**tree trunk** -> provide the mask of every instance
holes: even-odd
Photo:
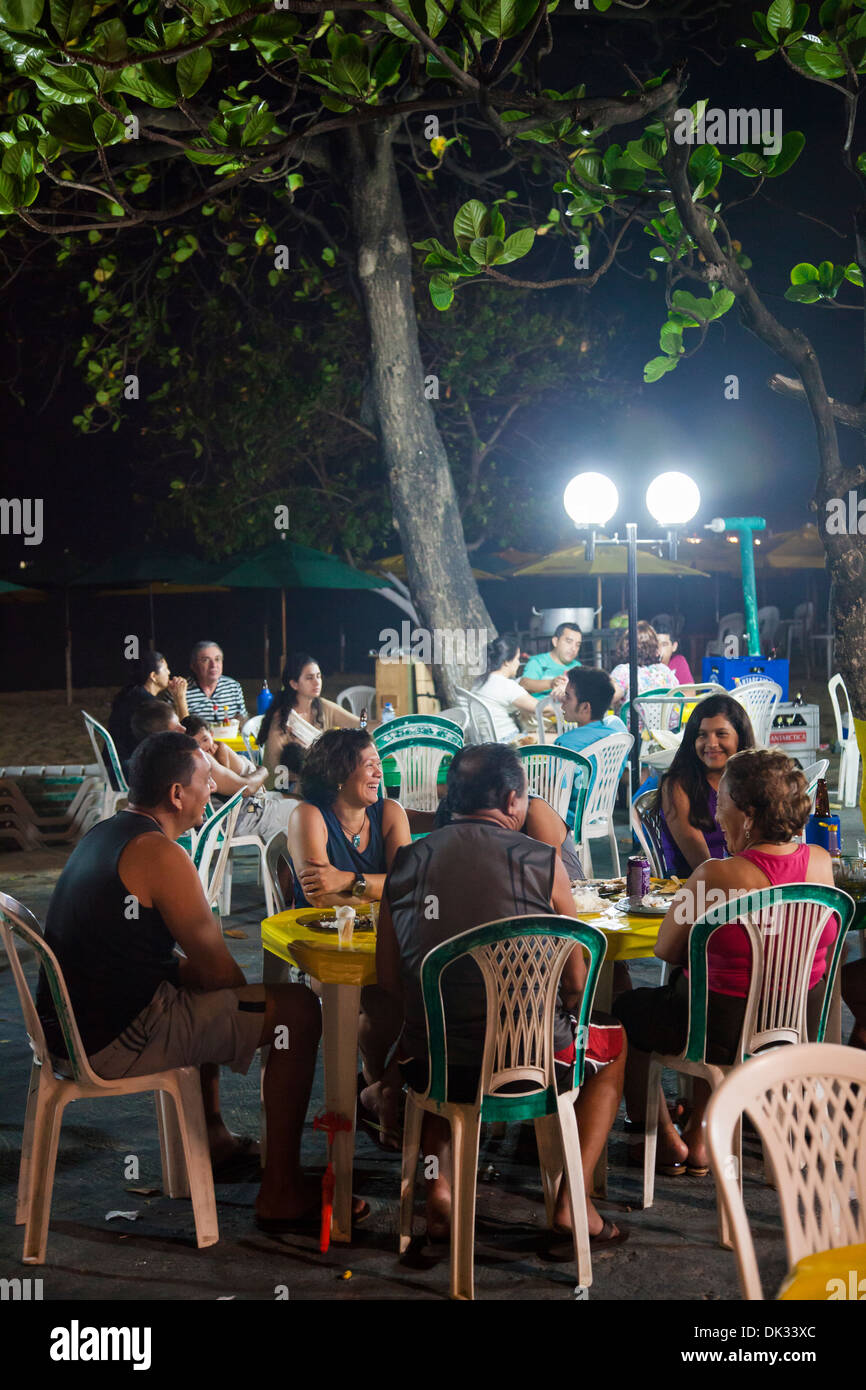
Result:
[[[411,255],[392,150],[392,130],[383,125],[349,133],[344,164],[357,251],[358,272],[370,330],[372,383],[382,449],[413,600],[432,641],[440,632],[440,650],[433,649],[435,687],[445,706],[455,704],[454,686],[467,684],[467,668],[459,653],[480,649],[497,634],[471,572],[449,460],[429,401],[426,397],[412,285]]]

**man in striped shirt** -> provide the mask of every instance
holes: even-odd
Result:
[[[223,675],[223,653],[220,647],[212,641],[207,640],[196,643],[192,650],[190,658],[192,677],[187,686],[187,704],[189,713],[197,715],[208,723],[215,723],[227,717],[232,719],[237,718],[241,724],[249,717],[246,710],[242,688],[236,680]]]

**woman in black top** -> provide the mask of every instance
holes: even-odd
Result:
[[[131,729],[131,717],[141,705],[160,698],[173,704],[180,720],[187,715],[186,693],[187,681],[181,677],[172,677],[165,657],[157,651],[148,650],[132,663],[132,679],[114,698],[108,722],[108,728],[122,764],[127,762],[138,743]]]

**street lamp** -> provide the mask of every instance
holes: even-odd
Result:
[[[566,487],[563,497],[564,508],[578,530],[586,532],[585,553],[588,562],[592,562],[596,545],[620,544],[618,534],[610,539],[597,539],[596,530],[607,523],[618,510],[619,499],[616,487],[604,474],[587,472],[575,476]],[[667,530],[667,548],[672,559],[676,559],[677,547],[676,528],[687,524],[696,514],[700,505],[700,490],[688,475],[673,470],[657,475],[649,485],[646,495],[647,508],[656,521]],[[626,523],[628,573],[629,677],[630,730],[634,740],[630,757],[633,787],[638,786],[640,735],[638,715],[634,702],[639,693],[637,666],[637,634],[638,612],[637,577],[637,545],[658,545],[656,540],[638,541],[636,523]]]

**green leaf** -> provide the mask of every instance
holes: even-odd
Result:
[[[462,251],[468,251],[473,241],[487,232],[489,223],[487,209],[484,204],[477,199],[473,199],[466,203],[458,210],[453,223],[453,233],[458,245]]]
[[[835,50],[823,47],[816,44],[811,44],[806,49],[804,57],[807,67],[817,75],[827,78],[837,78],[843,76],[845,72],[844,64]]]
[[[122,122],[109,112],[102,111],[93,121],[93,131],[95,140],[103,147],[123,141],[125,137],[125,127]]]
[[[51,135],[63,145],[75,150],[89,150],[94,148],[96,143],[90,118],[84,108],[73,106],[58,106],[45,108],[44,118],[46,126]]]
[[[816,284],[803,284],[791,286],[785,293],[785,298],[789,300],[808,303],[815,302],[822,298],[821,292],[819,288]]]
[[[688,291],[678,290],[673,292],[672,301],[674,308],[699,321],[706,321],[710,316],[710,301],[697,298]]]
[[[725,287],[720,287],[712,296],[709,303],[707,315],[709,319],[717,319],[730,309],[734,303],[736,297],[732,291]]]
[[[792,268],[790,275],[791,285],[798,285],[814,281],[818,281],[820,277],[818,268],[810,263],[799,263]]]
[[[336,259],[336,255],[334,249],[327,245],[322,252],[321,259],[327,264],[332,267],[335,265]]]
[[[677,356],[683,352],[682,339],[682,326],[677,323],[666,322],[661,328],[659,341],[663,352],[668,355]]]
[[[77,65],[71,65],[63,68],[48,68],[33,77],[35,85],[47,100],[66,105],[83,104],[90,100],[97,90],[97,82],[89,70]]]
[[[689,172],[701,191],[696,188],[694,195],[695,199],[704,196],[718,184],[723,168],[722,160],[716,148],[708,143],[698,147],[689,158]]]
[[[791,28],[793,23],[794,7],[794,0],[772,0],[767,13],[767,27],[773,38],[779,38],[780,32],[787,33]]]
[[[845,269],[845,277],[852,283],[860,287],[864,286],[864,277],[862,269],[856,263],[852,262]]]
[[[500,259],[505,246],[499,237],[489,236],[474,239],[469,248],[469,254],[476,263],[481,266],[491,265]]]
[[[7,214],[22,204],[23,198],[21,185],[13,176],[0,169],[0,212]]]
[[[788,170],[798,158],[805,144],[805,137],[801,131],[790,131],[785,133],[782,139],[779,153],[772,160],[771,167],[768,172],[770,177],[776,177]]]
[[[231,257],[236,257],[242,255],[244,250],[242,242],[234,241],[227,246],[227,254]]]
[[[390,42],[384,46],[375,61],[372,72],[372,80],[375,87],[380,90],[398,81],[399,77],[401,64],[407,50],[404,46],[397,42]]]
[[[183,97],[188,99],[196,94],[206,81],[212,69],[212,55],[210,50],[206,47],[184,55],[178,62],[176,67],[178,86]]]
[[[443,311],[449,308],[454,299],[454,283],[458,277],[448,274],[443,274],[432,277],[429,288],[432,303],[436,309]]]
[[[241,142],[244,147],[259,144],[262,139],[274,126],[276,118],[274,114],[267,109],[267,102],[262,102],[256,107],[243,129],[241,137]]]
[[[39,24],[44,8],[44,0],[0,0],[0,20],[6,27],[15,32],[33,30]]]
[[[676,369],[678,358],[670,356],[658,356],[647,362],[644,368],[644,382],[649,383],[657,381],[666,373]]]
[[[51,23],[64,45],[71,39],[77,39],[84,29],[91,16],[92,5],[89,0],[50,0],[49,8]]]
[[[504,244],[504,251],[500,259],[502,263],[510,263],[525,256],[532,248],[536,235],[533,228],[524,228],[516,231],[509,236]]]

